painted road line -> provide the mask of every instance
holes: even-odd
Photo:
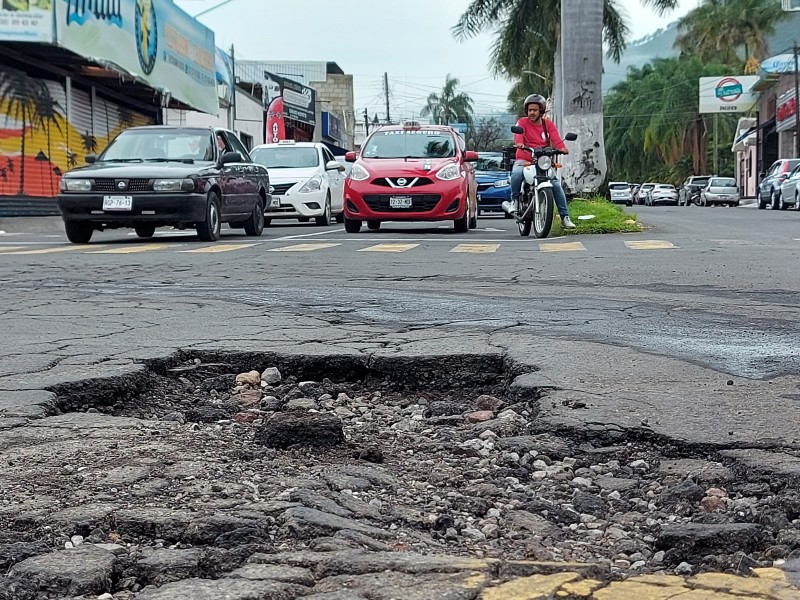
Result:
[[[255,243],[251,243],[247,244],[220,244],[189,250],[180,250],[179,253],[216,253],[237,250],[255,246],[258,245]]]
[[[539,250],[542,252],[563,252],[586,251],[585,246],[580,242],[565,242],[561,243],[539,243]]]
[[[319,250],[334,247],[340,245],[339,243],[309,243],[305,244],[300,244],[267,250],[270,252],[306,252]]]
[[[625,245],[630,249],[639,250],[664,249],[671,249],[678,248],[670,242],[661,240],[637,240],[635,241],[624,241]]]
[[[125,254],[134,253],[141,253],[170,248],[175,248],[177,244],[162,243],[164,244],[154,243],[153,243],[115,248],[94,252],[88,252],[91,253]]]
[[[82,245],[69,245],[67,246],[61,246],[31,250],[18,251],[5,253],[7,254],[20,255],[35,255],[56,253],[65,252],[85,251],[90,246]],[[91,246],[92,248],[105,247],[101,245],[96,246]]]
[[[386,252],[397,253],[409,250],[419,246],[419,244],[385,243],[363,248],[358,250],[358,252]]]
[[[448,252],[459,253],[495,253],[501,244],[458,244]]]
[[[12,252],[16,250],[20,250],[26,247],[24,246],[0,246],[0,252],[4,253],[8,252]]]

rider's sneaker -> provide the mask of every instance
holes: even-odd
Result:
[[[576,228],[576,226],[571,220],[569,216],[566,216],[561,219],[562,227],[566,229],[572,229]]]
[[[518,209],[518,203],[515,199],[510,201],[503,201],[501,204],[502,208],[509,214],[513,214],[517,213]]]

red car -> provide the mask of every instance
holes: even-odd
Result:
[[[369,229],[378,230],[383,221],[436,221],[453,220],[455,232],[462,233],[477,226],[477,186],[473,162],[478,160],[477,152],[467,151],[463,140],[452,126],[422,125],[414,122],[403,125],[381,127],[375,130],[364,143],[359,154],[348,152],[344,159],[353,164],[344,186],[344,222],[347,233],[358,233],[365,221]]]

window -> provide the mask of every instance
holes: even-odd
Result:
[[[318,150],[314,147],[285,145],[281,146],[263,147],[254,149],[252,155],[252,160],[269,168],[307,168],[319,166],[320,158]]]
[[[422,129],[409,131],[393,131],[377,132],[371,136],[362,152],[362,156],[366,158],[439,158],[452,157],[456,156],[455,140],[449,132],[443,131]]]
[[[249,135],[245,133],[239,133],[239,137],[245,147],[248,151],[248,152],[252,149],[253,145],[253,136]]]
[[[243,161],[250,162],[250,158],[249,154],[244,146],[237,137],[230,132],[219,132],[224,133],[230,147],[232,147],[233,151],[242,155]]]

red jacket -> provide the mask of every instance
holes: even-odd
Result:
[[[543,118],[542,120],[547,129],[550,141],[548,142],[542,124],[534,125],[528,117],[522,117],[517,121],[517,125],[523,128],[524,132],[521,134],[514,134],[514,140],[515,144],[522,144],[529,147],[535,148],[549,146],[559,149],[564,149],[565,145],[556,126],[552,121]],[[532,161],[532,156],[529,151],[517,148],[515,158],[519,160]]]

